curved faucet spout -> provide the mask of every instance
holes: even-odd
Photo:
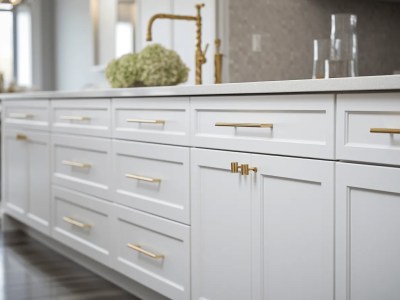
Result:
[[[170,14],[165,14],[159,13],[161,14],[156,14],[151,17],[148,23],[147,32],[147,36],[146,41],[152,41],[152,26],[155,20],[159,19],[163,19],[182,20],[197,21],[197,17],[195,16],[176,15]]]

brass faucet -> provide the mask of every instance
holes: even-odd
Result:
[[[168,14],[156,14],[151,17],[148,23],[147,32],[147,41],[152,41],[152,25],[156,19],[166,19],[181,20],[196,21],[196,48],[195,52],[196,74],[196,84],[198,85],[202,84],[202,65],[206,63],[206,53],[208,48],[208,44],[207,44],[203,53],[201,47],[202,41],[201,42],[202,31],[202,27],[201,8],[205,6],[204,4],[197,4],[196,6],[197,12],[197,16],[191,16]]]

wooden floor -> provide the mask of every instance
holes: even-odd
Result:
[[[51,299],[64,300],[75,300],[94,299],[98,300],[113,299],[120,300],[128,299],[137,300],[137,298],[120,289],[111,283],[94,274],[29,237],[21,231],[7,233],[0,233],[0,300],[17,300],[34,299],[47,300]]]

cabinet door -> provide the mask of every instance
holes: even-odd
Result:
[[[28,154],[27,135],[21,130],[5,130],[2,132],[3,136],[3,179],[4,185],[3,189],[4,205],[6,212],[21,221],[25,221],[25,214],[27,205],[28,191],[28,175],[27,171],[28,159]]]
[[[252,266],[253,234],[252,211],[254,207],[250,194],[252,176],[243,176],[239,174],[232,174],[230,170],[230,162],[248,163],[250,158],[249,154],[219,151],[192,149],[192,210],[192,299],[213,300],[234,300],[253,299],[252,290]]]
[[[400,299],[400,262],[399,258],[400,248],[400,169],[387,167],[337,163],[336,180],[337,184],[336,191],[337,198],[336,205],[336,300],[389,300]]]
[[[252,155],[252,167],[258,167],[257,179],[254,183],[254,202],[260,201],[262,215],[261,222],[261,255],[262,277],[260,289],[262,299],[275,300],[326,300],[333,299],[334,285],[334,253],[334,222],[333,218],[334,206],[334,163],[314,160],[262,155]]]
[[[3,172],[5,187],[4,185],[5,208],[8,213],[19,220],[26,223],[45,234],[49,234],[50,194],[49,188],[50,184],[49,174],[50,170],[49,164],[50,160],[49,147],[49,133],[40,133],[22,130],[6,130],[3,137],[4,149],[4,174]]]

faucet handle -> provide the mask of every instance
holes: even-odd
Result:
[[[202,53],[204,57],[205,57],[209,47],[209,43],[207,43],[205,47],[204,52]]]

